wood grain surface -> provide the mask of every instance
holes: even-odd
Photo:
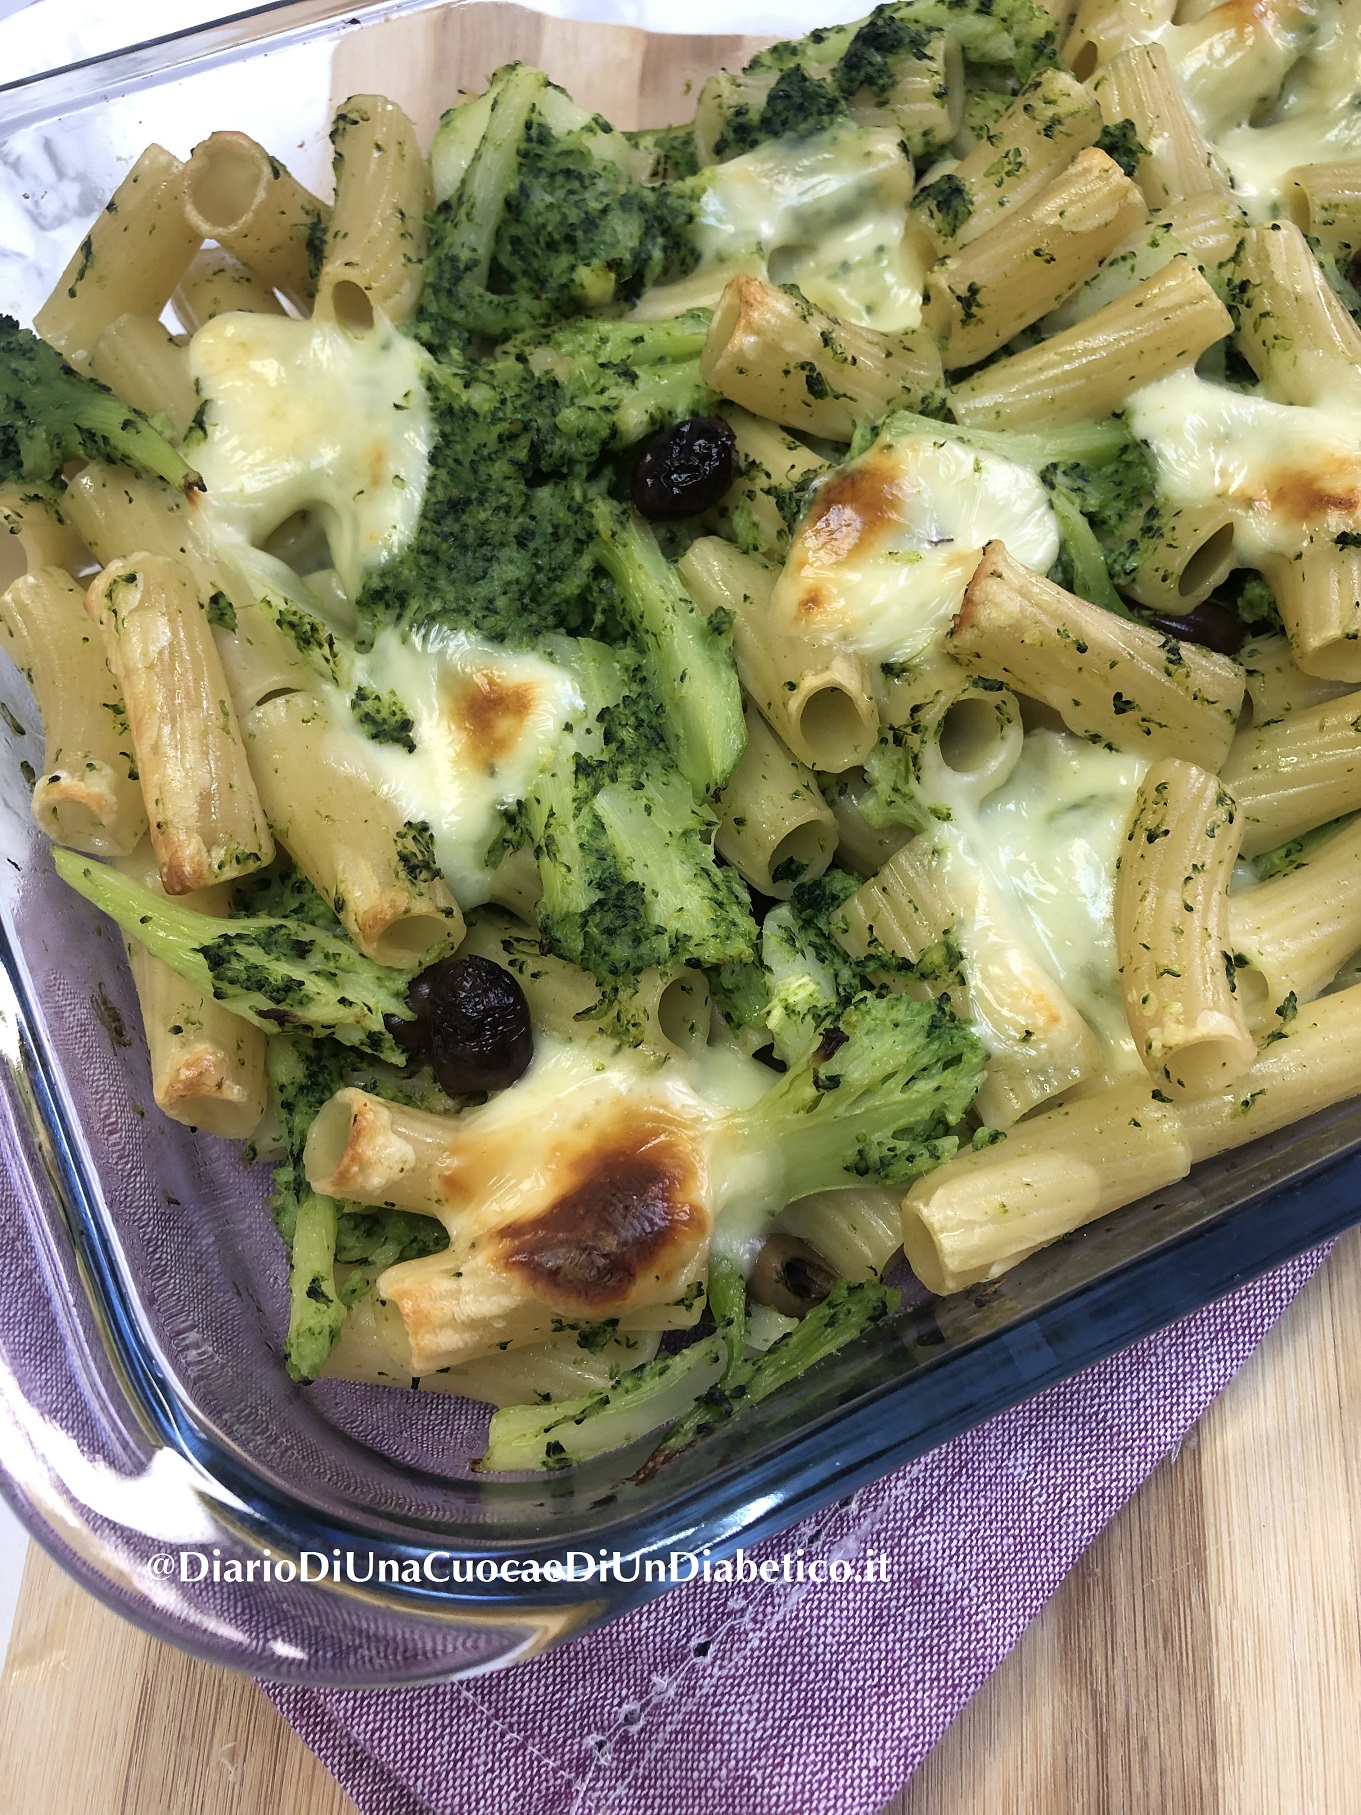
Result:
[[[1028,1632],[883,1815],[1355,1815],[1361,1808],[1361,1443],[1361,1231],[1350,1235],[1188,1439],[1106,1529]],[[0,1698],[0,1806],[10,1815],[354,1815],[354,1806],[248,1681],[174,1653],[107,1612],[31,1551]],[[837,1815],[793,1802],[788,1815]]]

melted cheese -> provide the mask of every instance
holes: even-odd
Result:
[[[352,717],[347,692],[328,689],[333,728],[328,744],[328,758],[335,768],[356,770],[397,806],[403,821],[426,821],[432,829],[436,853],[447,883],[463,908],[486,901],[492,872],[485,857],[502,823],[502,810],[523,799],[547,764],[566,723],[580,703],[570,674],[538,654],[509,651],[466,634],[434,629],[415,642],[397,630],[380,631],[371,650],[354,657],[346,679],[351,693],[361,685],[381,693],[394,692],[413,721],[414,751],[369,739]]]
[[[1138,786],[1149,765],[1146,759],[1096,747],[1066,733],[1038,729],[1027,735],[1020,758],[1007,783],[987,800],[972,821],[971,855],[987,872],[1028,941],[1034,942],[1067,996],[1097,1034],[1112,1070],[1139,1069],[1138,1057],[1126,1022],[1118,976],[1114,924],[1115,869]]]
[[[433,430],[422,378],[426,357],[418,344],[380,319],[371,333],[355,336],[333,323],[233,312],[210,321],[195,334],[189,346],[190,370],[205,403],[205,439],[191,451],[208,489],[218,523],[258,547],[296,511],[315,510],[324,521],[335,569],[350,597],[358,593],[366,571],[397,552],[413,534],[423,501]]]
[[[912,168],[894,131],[846,124],[804,140],[773,142],[709,170],[692,237],[700,255],[697,267],[686,279],[652,290],[637,307],[640,315],[663,318],[693,307],[712,307],[731,278],[740,274],[797,287],[809,301],[843,320],[893,333],[919,325],[926,265],[924,253],[904,230],[913,184]]]
[[[1014,559],[1039,572],[1047,572],[1059,554],[1060,534],[1046,491],[1033,471],[994,454],[976,451],[959,442],[911,434],[901,439],[883,436],[862,456],[839,468],[814,491],[772,599],[772,614],[786,634],[826,638],[878,660],[908,661],[918,657],[948,629],[987,541],[1001,537]]]
[[[1180,506],[1226,502],[1236,513],[1235,550],[1247,566],[1268,553],[1293,554],[1306,527],[1338,514],[1351,519],[1361,508],[1361,391],[1328,407],[1278,404],[1258,394],[1243,394],[1183,372],[1137,391],[1127,404],[1127,418],[1134,433],[1150,447],[1156,462],[1159,492]]]

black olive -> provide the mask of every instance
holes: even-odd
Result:
[[[837,1276],[830,1264],[810,1245],[788,1235],[779,1234],[769,1237],[760,1250],[748,1284],[749,1295],[757,1302],[768,1305],[786,1316],[801,1318],[828,1296],[837,1282]]]
[[[448,957],[424,971],[412,982],[406,1001],[417,1019],[391,1027],[395,1038],[411,1051],[429,1051],[438,1084],[449,1096],[460,1096],[503,1089],[517,1080],[529,1066],[533,1055],[533,1037],[528,1005],[519,983],[508,970],[480,956]]]
[[[1234,613],[1211,598],[1184,615],[1154,616],[1152,623],[1157,630],[1178,640],[1201,645],[1226,656],[1236,655],[1245,637],[1244,627]]]
[[[698,417],[683,421],[652,438],[634,466],[631,495],[642,516],[655,521],[675,520],[697,515],[718,503],[734,481],[735,437],[730,425],[718,418]]]

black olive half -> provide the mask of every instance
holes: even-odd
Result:
[[[1244,627],[1234,613],[1211,598],[1184,615],[1155,616],[1151,622],[1157,630],[1178,640],[1200,645],[1227,656],[1236,655],[1245,637]]]
[[[761,1248],[748,1283],[748,1291],[751,1298],[787,1316],[801,1318],[828,1296],[837,1282],[837,1276],[830,1264],[810,1245],[791,1236],[777,1234],[768,1238]]]
[[[516,978],[504,968],[480,956],[448,957],[422,972],[411,984],[406,1001],[416,1017],[415,1022],[390,1022],[393,1035],[411,1052],[429,1052],[438,1085],[451,1097],[500,1090],[515,1082],[527,1070],[533,1055],[533,1037],[527,1000]]]
[[[717,504],[734,480],[735,437],[730,426],[719,418],[697,417],[680,422],[651,439],[634,466],[632,484],[633,499],[642,516],[655,521],[675,520],[697,515]]]

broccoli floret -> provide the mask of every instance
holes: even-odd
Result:
[[[372,962],[341,936],[299,920],[262,916],[221,921],[153,893],[115,870],[68,851],[54,853],[58,875],[180,975],[267,1033],[290,1027],[309,1033],[333,1035],[338,1041],[399,1066],[406,1055],[388,1030],[387,1019],[413,1020],[405,999],[406,975]]]
[[[126,404],[105,386],[78,373],[54,350],[7,315],[0,315],[0,483],[51,481],[67,461],[77,459],[122,464],[186,490],[203,487],[197,474],[145,415]]]
[[[711,847],[717,820],[675,767],[663,738],[661,708],[641,657],[584,639],[554,653],[571,668],[585,706],[523,805],[544,890],[538,909],[538,929],[549,950],[590,970],[605,984],[674,961],[716,966],[751,958],[757,936],[744,886],[734,872],[716,863]]]
[[[437,354],[465,346],[472,334],[498,339],[604,305],[631,302],[682,252],[685,231],[694,218],[694,203],[685,191],[636,180],[632,149],[605,121],[584,114],[538,70],[514,64],[494,76],[483,130],[454,191],[437,204],[430,217],[424,299],[414,329]],[[472,111],[465,107],[450,117],[448,131],[461,133]]]
[[[759,1403],[899,1309],[901,1294],[873,1280],[854,1284],[841,1280],[823,1302],[809,1311],[793,1329],[773,1343],[763,1354],[731,1360],[722,1377],[679,1419],[639,1473],[646,1480],[667,1460],[744,1408]],[[721,1262],[716,1258],[710,1265],[711,1304],[716,1272]],[[727,1334],[731,1322],[716,1317],[721,1332]]]
[[[863,22],[815,30],[802,39],[782,42],[756,55],[731,86],[738,98],[728,105],[714,148],[717,158],[727,159],[773,139],[806,137],[870,106],[893,116],[903,76],[929,55],[932,38],[944,32],[959,42],[974,117],[1007,104],[1011,86],[1023,84],[1039,68],[1058,63],[1053,16],[1030,0],[896,0],[877,7]],[[909,153],[919,159],[943,145],[938,129],[905,112],[898,121]]]
[[[387,622],[417,629],[431,620],[525,647],[552,630],[616,637],[623,623],[617,589],[590,551],[597,531],[586,505],[613,483],[611,457],[666,424],[709,408],[712,396],[698,376],[707,320],[694,314],[660,322],[583,322],[560,329],[542,342],[513,342],[492,359],[474,363],[455,358],[426,376],[436,435],[422,511],[414,536],[401,553],[371,574],[358,604],[365,636]]]
[[[783,1185],[770,1196],[776,1212],[797,1197],[867,1179],[893,1186],[903,1185],[951,1156],[959,1143],[949,1130],[960,1121],[983,1080],[988,1055],[976,1035],[940,1001],[926,1003],[885,990],[859,992],[823,1030],[818,1046],[751,1108],[726,1118],[725,1135],[738,1152],[767,1154],[781,1163]]]
[[[269,917],[300,921],[342,937],[341,924],[331,905],[302,873],[285,856],[279,855],[270,866],[239,879],[233,886],[231,917]]]
[[[1110,581],[1117,586],[1127,583],[1141,563],[1149,541],[1161,519],[1163,507],[1158,500],[1156,475],[1147,448],[1128,434],[1113,458],[1057,459],[1044,467],[1040,476],[1048,488],[1066,495],[1086,519],[1103,551]]]

